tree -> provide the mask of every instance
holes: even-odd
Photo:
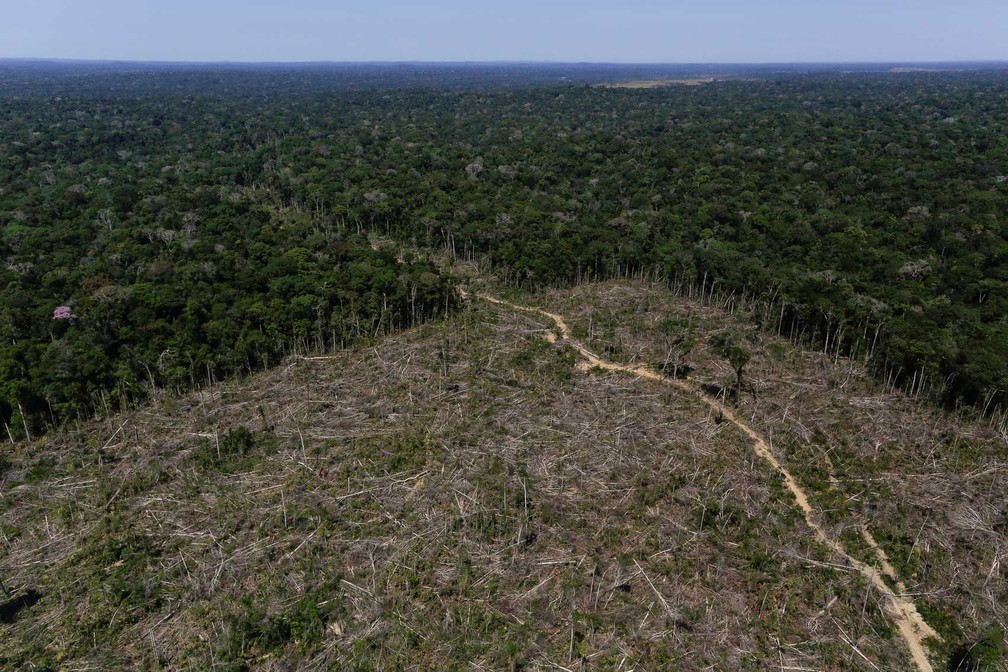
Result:
[[[697,345],[697,340],[693,325],[687,320],[676,320],[666,319],[661,322],[659,328],[662,333],[667,352],[665,360],[661,368],[666,374],[671,364],[673,378],[679,378],[681,372],[684,377],[688,375],[689,367],[684,364],[685,360]]]
[[[750,353],[741,343],[737,336],[729,332],[720,332],[711,338],[710,344],[714,352],[728,362],[735,372],[736,378],[733,393],[737,396],[743,386],[743,369],[750,359]]]

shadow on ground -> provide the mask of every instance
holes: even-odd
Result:
[[[29,590],[19,595],[14,597],[0,604],[0,623],[12,623],[17,617],[20,612],[34,605],[41,599],[42,594],[34,590]]]

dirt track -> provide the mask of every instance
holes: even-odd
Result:
[[[940,638],[938,634],[924,621],[912,599],[905,595],[905,587],[898,579],[884,551],[876,542],[868,530],[864,529],[863,536],[876,555],[881,570],[852,557],[838,540],[831,538],[817,521],[817,516],[807,496],[792,475],[773,453],[771,446],[754,428],[729,408],[724,407],[719,401],[704,394],[699,388],[688,381],[668,378],[648,367],[624,365],[602,359],[573,338],[571,330],[562,316],[539,308],[519,305],[485,294],[476,294],[483,300],[517,310],[543,315],[553,321],[564,340],[576,350],[592,366],[605,370],[623,372],[675,387],[694,396],[701,402],[721,413],[723,418],[734,425],[750,438],[756,453],[780,473],[803,513],[806,523],[813,531],[817,539],[864,576],[886,600],[889,614],[901,634],[918,669],[922,672],[934,672],[927,656],[924,641],[928,637]],[[894,582],[899,592],[895,592],[885,580],[883,574]]]

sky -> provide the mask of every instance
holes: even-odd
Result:
[[[526,61],[670,63],[889,62],[1008,60],[1008,0],[505,0],[81,0],[0,0],[0,58],[50,58],[188,61]]]

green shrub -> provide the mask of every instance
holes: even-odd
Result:
[[[29,483],[39,483],[48,479],[56,465],[55,461],[50,458],[42,458],[30,467],[25,474],[25,481]]]
[[[339,601],[332,597],[339,593],[338,579],[327,582],[284,609],[274,612],[247,595],[241,599],[238,611],[228,618],[230,633],[226,658],[242,663],[266,653],[280,653],[292,646],[298,653],[308,654],[317,649],[323,637],[327,624],[340,616]]]
[[[235,462],[249,455],[254,449],[264,443],[262,433],[254,433],[244,426],[239,426],[228,430],[226,435],[218,436],[213,440],[204,440],[198,448],[193,451],[193,458],[199,467],[204,469],[221,467]]]

